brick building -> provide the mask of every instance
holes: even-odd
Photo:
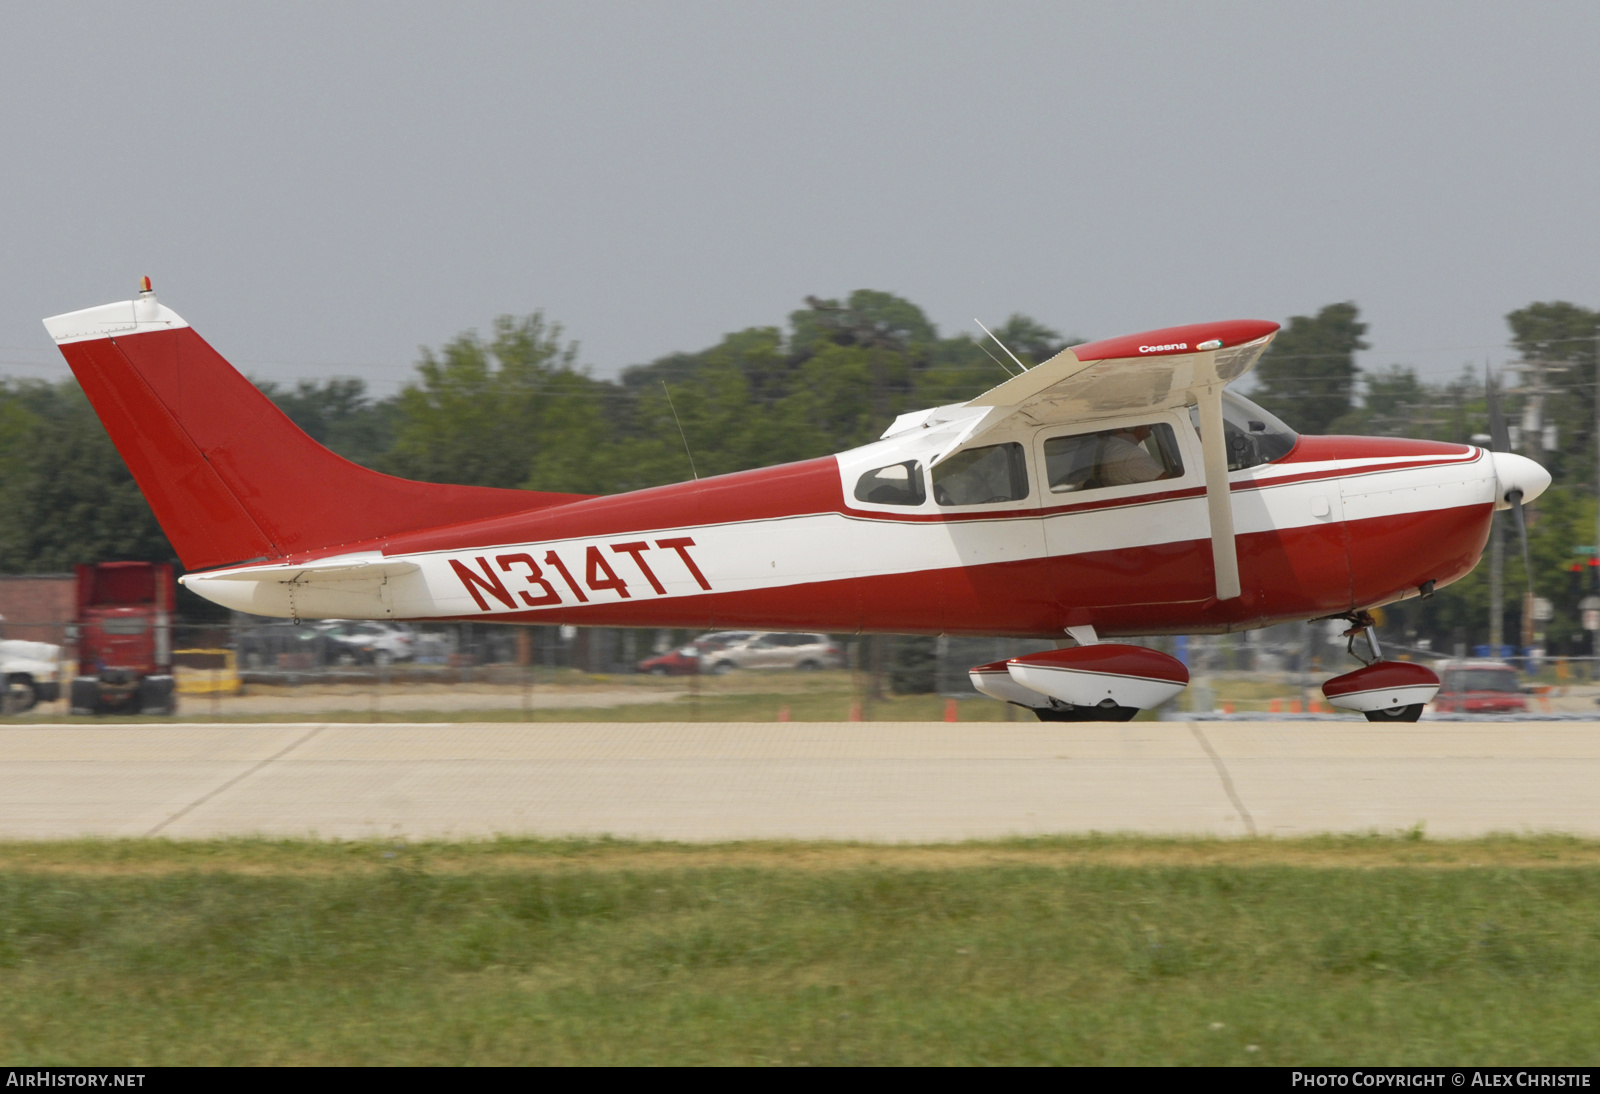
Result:
[[[0,575],[0,637],[65,644],[65,626],[74,620],[76,612],[76,592],[74,575],[70,573],[56,574]]]

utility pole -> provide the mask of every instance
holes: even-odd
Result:
[[[1545,393],[1545,361],[1541,359],[1524,360],[1520,370],[1522,374],[1522,393],[1525,397],[1521,422],[1524,453],[1542,465],[1544,461],[1543,428],[1543,413]]]
[[[1490,656],[1497,658],[1501,656],[1500,648],[1503,643],[1503,631],[1504,613],[1503,588],[1504,543],[1503,536],[1504,521],[1496,511],[1492,515],[1491,540],[1489,644],[1491,648]]]
[[[1497,511],[1491,510],[1488,637],[1491,657],[1499,657],[1503,638],[1503,554],[1502,521]],[[1487,357],[1485,367],[1486,397],[1491,400],[1498,394],[1489,388],[1500,387],[1498,379],[1490,373]],[[1498,395],[1503,401],[1504,389],[1500,388]]]
[[[1524,363],[1524,385],[1527,392],[1523,415],[1523,426],[1525,453],[1542,467],[1546,462],[1543,412],[1546,393],[1546,361],[1541,357]],[[1531,593],[1525,591],[1519,599],[1522,604],[1519,646],[1525,651],[1533,645],[1533,606]],[[1531,587],[1532,575],[1524,575],[1524,579]]]

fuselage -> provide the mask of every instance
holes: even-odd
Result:
[[[1446,585],[1470,571],[1483,551],[1498,493],[1494,456],[1472,446],[1387,438],[1299,437],[1284,456],[1230,473],[1243,594],[1227,601],[1216,600],[1198,437],[1187,413],[1138,415],[1170,425],[1182,471],[1169,479],[1059,495],[1047,485],[1045,446],[1070,428],[1020,425],[1007,434],[1026,458],[1025,494],[1007,500],[948,505],[926,488],[917,504],[867,502],[857,497],[863,473],[918,457],[914,439],[890,438],[844,454],[388,537],[286,560],[309,563],[340,559],[414,563],[415,571],[362,581],[248,581],[249,568],[187,577],[188,587],[220,603],[256,614],[708,628],[742,626],[848,632],[1058,636],[1068,626],[1092,625],[1102,635],[1220,632],[1369,608]]]
[[[185,566],[187,587],[227,607],[281,618],[482,619],[520,623],[1056,637],[1211,632],[1350,613],[1450,584],[1478,562],[1496,507],[1536,496],[1551,480],[1532,460],[1469,446],[1385,438],[1305,437],[1225,387],[1243,376],[1270,342],[1277,324],[1247,319],[1177,327],[1072,347],[965,402],[900,416],[878,441],[834,456],[605,497],[443,485],[394,478],[345,461],[314,442],[145,286],[138,298],[55,316],[45,321]]]

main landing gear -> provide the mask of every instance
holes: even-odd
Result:
[[[1187,669],[1177,660],[1152,649],[1113,643],[1099,643],[1091,627],[1074,628],[1071,635],[1082,644],[1077,647],[1040,652],[972,668],[969,673],[975,688],[986,695],[1032,710],[1041,721],[1118,722],[1131,720],[1140,710],[1154,708],[1179,693],[1188,681]]]
[[[1364,664],[1362,668],[1324,682],[1322,690],[1331,706],[1362,712],[1369,722],[1417,722],[1425,705],[1439,690],[1440,682],[1436,674],[1424,666],[1408,662],[1383,660],[1377,637],[1375,622],[1368,611],[1357,611],[1343,617],[1353,624],[1345,633],[1348,653]],[[1368,655],[1357,651],[1357,637],[1364,637]]]

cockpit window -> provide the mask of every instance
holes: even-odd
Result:
[[[1298,439],[1297,434],[1280,420],[1249,400],[1231,391],[1224,391],[1222,395],[1224,429],[1229,471],[1235,471],[1275,461],[1288,454]],[[1190,407],[1190,414],[1197,433],[1201,433],[1198,407]]]
[[[1164,422],[1120,427],[1113,430],[1051,438],[1044,442],[1046,474],[1052,492],[1058,493],[1127,485],[1182,477],[1183,467],[1172,426]]]
[[[1006,443],[961,451],[935,467],[932,473],[934,499],[940,505],[971,505],[1024,500],[1029,492],[1024,449],[1019,443]]]
[[[858,481],[854,494],[856,500],[876,504],[899,505],[921,505],[926,497],[921,466],[918,461],[910,460],[879,468],[865,473]]]

